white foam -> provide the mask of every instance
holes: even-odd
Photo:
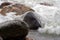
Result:
[[[59,35],[60,33],[59,29],[60,31],[60,20],[59,22],[60,18],[60,9],[56,7],[52,6],[54,7],[48,6],[38,5],[33,8],[33,10],[34,8],[37,14],[34,15],[37,17],[37,18],[40,23],[41,21],[40,25],[41,23],[43,28],[39,28],[38,30],[40,33],[44,33],[55,34]]]
[[[4,16],[0,14],[0,23],[4,22],[8,20],[15,20],[13,19],[17,17],[13,14],[17,14],[14,12],[9,12],[11,13],[6,13],[6,16]]]
[[[13,0],[13,3],[15,1],[16,2],[23,3],[31,7],[36,11],[35,16],[36,16],[39,23],[41,22],[41,24],[43,28],[40,28],[37,30],[41,33],[45,33],[54,34],[58,34],[59,36],[60,32],[59,29],[60,31],[60,0],[38,0],[40,1],[36,0],[20,0],[22,1],[18,0]],[[5,19],[5,17],[1,15],[0,18],[1,19],[0,22],[4,22],[2,21],[10,19],[8,20],[12,19],[11,20],[16,16],[9,15],[8,17],[7,15]],[[45,2],[51,4],[53,4],[53,6],[46,6],[38,4],[39,3],[44,3]],[[59,8],[58,9],[58,7],[59,7]]]

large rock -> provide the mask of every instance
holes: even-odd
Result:
[[[20,15],[23,14],[28,11],[35,11],[33,9],[23,4],[20,4],[16,3],[16,4],[8,6],[4,6],[1,11],[1,14],[5,16],[6,16],[6,13],[12,12],[16,12],[15,16],[16,15]]]
[[[40,26],[41,28],[41,26],[36,18],[34,14],[36,13],[33,12],[29,12],[25,15],[24,20],[29,26],[29,28],[35,30],[39,28]]]
[[[25,22],[18,20],[9,20],[11,21],[7,21],[0,24],[0,35],[3,39],[4,40],[24,40],[26,37],[28,33],[28,27],[25,23]]]

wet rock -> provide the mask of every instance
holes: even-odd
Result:
[[[28,33],[28,27],[25,23],[25,22],[18,20],[12,20],[8,21],[5,22],[1,23],[0,24],[0,35],[3,39],[4,40],[26,40],[26,37]]]
[[[33,12],[28,12],[24,18],[24,21],[28,24],[30,29],[35,30],[39,28],[40,26],[41,28],[41,26],[34,15]]]
[[[28,11],[35,11],[33,9],[29,7],[24,5],[25,4],[15,4],[11,6],[9,6],[2,8],[1,13],[2,15],[6,16],[6,13],[11,12],[16,12],[15,16],[16,15],[20,15],[23,14]]]
[[[0,8],[4,8],[2,7],[10,5],[13,3],[7,2],[3,2],[0,6]]]
[[[42,5],[49,6],[53,6],[53,4],[50,4],[45,2],[43,3],[39,3]]]

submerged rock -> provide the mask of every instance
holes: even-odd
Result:
[[[39,3],[42,5],[49,6],[53,6],[53,4],[50,4],[45,2],[43,3]]]

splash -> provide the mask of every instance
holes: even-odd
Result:
[[[8,0],[8,1],[17,3],[21,3],[26,4],[26,5],[31,7],[31,8],[35,10],[36,14],[35,15],[38,21],[42,26],[43,27],[38,29],[38,31],[41,33],[56,34],[60,35],[60,30],[59,32],[60,28],[60,20],[59,22],[60,18],[60,4],[59,6],[60,1],[58,0],[38,0],[40,1],[34,0],[20,0],[22,1],[18,0],[12,0],[14,1]],[[49,4],[54,4],[51,6],[47,6],[39,4],[40,3],[44,3],[45,2]],[[1,17],[3,18],[3,16],[0,16]]]

